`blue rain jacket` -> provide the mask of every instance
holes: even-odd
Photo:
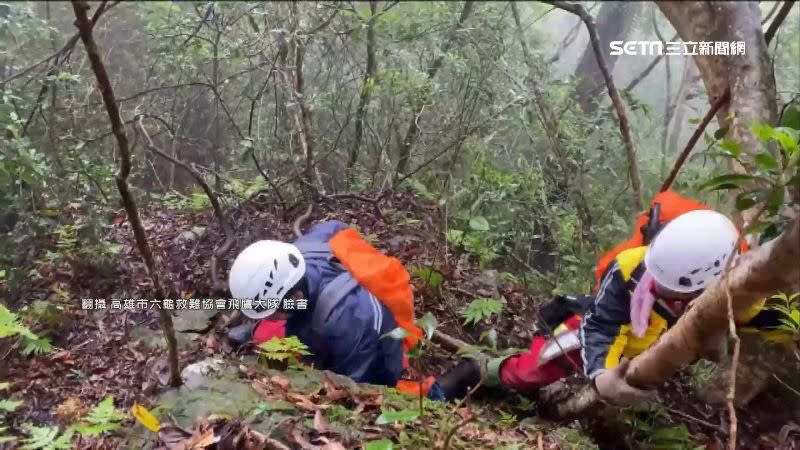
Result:
[[[337,304],[326,321],[320,334],[313,332],[311,324],[316,301],[322,289],[340,273],[340,269],[325,261],[317,260],[306,260],[306,274],[300,287],[308,298],[307,310],[294,310],[286,323],[286,334],[296,336],[307,346],[312,354],[304,361],[321,370],[328,370],[349,377],[358,382],[390,386],[395,386],[401,375],[403,354],[402,341],[390,338],[380,339],[381,336],[397,328],[392,312],[359,285]],[[339,221],[327,221],[313,226],[308,232],[294,242],[328,242],[334,234],[349,227],[344,223]]]

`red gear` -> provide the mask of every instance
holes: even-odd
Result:
[[[286,320],[272,320],[264,319],[258,323],[254,331],[252,340],[255,346],[268,341],[274,337],[283,338],[285,337],[285,330]]]
[[[582,362],[579,349],[572,351],[540,366],[538,362],[540,353],[549,339],[543,336],[536,336],[533,341],[528,352],[523,354],[508,358],[503,364],[500,370],[500,379],[503,386],[522,392],[537,390],[566,377],[578,370],[582,371]],[[565,328],[571,330],[578,329],[580,322],[580,316],[572,316],[561,325]]]

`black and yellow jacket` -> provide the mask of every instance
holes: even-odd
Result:
[[[643,246],[626,250],[617,255],[602,277],[595,301],[581,321],[580,336],[582,347],[581,353],[585,373],[592,379],[605,369],[616,367],[623,356],[630,358],[641,353],[652,345],[678,318],[661,299],[657,300],[653,306],[650,316],[648,328],[642,337],[633,336],[630,320],[630,304],[632,294],[646,267],[643,262],[647,247]],[[739,324],[743,324],[750,330],[777,325],[777,312],[764,309],[765,300],[761,300],[738,319]]]

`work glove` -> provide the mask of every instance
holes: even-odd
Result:
[[[483,386],[490,387],[496,387],[500,385],[499,370],[502,363],[506,358],[492,358],[482,352],[477,352],[462,360],[452,369],[438,379],[444,393],[444,397],[448,400],[464,397],[469,391],[479,383]]]
[[[625,379],[625,375],[630,362],[631,361],[625,358],[615,368],[606,370],[595,377],[593,383],[601,399],[609,403],[619,406],[634,406],[655,399],[655,392],[636,388],[628,384]]]

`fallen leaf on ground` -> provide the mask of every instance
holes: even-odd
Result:
[[[82,416],[87,412],[87,409],[83,403],[76,397],[70,397],[56,408],[56,414],[66,422],[73,422]]]
[[[317,410],[314,417],[314,428],[318,433],[323,434],[329,433],[331,430],[329,424],[325,418],[321,410]]]
[[[289,389],[291,385],[290,381],[286,378],[278,375],[275,375],[270,378],[270,381],[279,386],[285,390]]]
[[[294,422],[290,421],[286,421],[284,425],[284,431],[285,435],[290,436],[294,443],[304,450],[315,450],[319,448],[313,444],[303,436],[302,430],[299,429]]]
[[[467,408],[460,408],[456,411],[458,415],[462,420],[467,420],[473,417],[475,415]]]
[[[330,378],[327,374],[325,376],[324,385],[327,398],[332,401],[340,400],[348,397],[351,395],[348,391],[344,389],[340,389]]]
[[[172,425],[167,425],[162,427],[158,434],[159,439],[169,448],[172,449],[186,441],[186,440],[192,436],[191,434],[179,427]]]
[[[158,420],[148,409],[143,406],[138,404],[134,404],[131,409],[133,416],[146,428],[151,431],[155,432],[159,432],[161,427]]]
[[[340,442],[336,441],[331,441],[327,439],[323,438],[320,438],[324,443],[320,450],[346,450],[346,449]]]
[[[286,398],[293,401],[295,405],[299,408],[309,412],[316,412],[317,410],[326,408],[330,405],[318,405],[311,401],[309,397],[301,394],[295,393],[288,393]]]

